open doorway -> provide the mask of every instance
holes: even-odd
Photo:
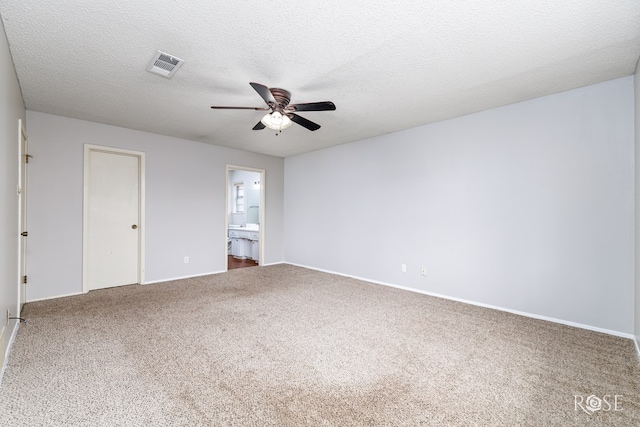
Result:
[[[226,239],[227,269],[251,267],[260,265],[263,258],[264,238],[264,206],[265,202],[264,189],[265,170],[250,168],[239,166],[227,165],[226,230]]]

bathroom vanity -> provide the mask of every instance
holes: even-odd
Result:
[[[242,227],[229,225],[228,236],[230,240],[230,255],[239,259],[251,259],[259,263],[259,228],[256,226],[248,226]]]

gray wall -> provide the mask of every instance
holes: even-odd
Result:
[[[21,93],[2,24],[2,19],[0,19],[0,174],[2,178],[0,182],[0,354],[4,356],[16,321],[6,322],[7,309],[14,317],[18,311],[18,207],[17,188],[18,184],[18,162],[19,144],[18,121],[26,116]],[[0,362],[4,358],[0,355]]]
[[[289,262],[381,282],[630,336],[634,327],[634,237],[634,181],[633,76],[595,85],[285,159],[285,260]],[[402,274],[400,264],[406,264],[409,270]],[[419,274],[424,265],[427,275]]]
[[[266,169],[265,264],[283,262],[283,159],[95,123],[28,111],[28,130],[31,153],[34,157],[30,163],[29,221],[30,241],[28,260],[30,282],[26,299],[31,300],[54,297],[82,292],[82,205],[83,183],[83,144],[92,144],[146,152],[146,283],[223,271],[226,267],[225,192],[226,164]],[[183,263],[184,256],[191,258],[188,264]]]

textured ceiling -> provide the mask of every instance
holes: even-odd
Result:
[[[282,2],[250,0],[223,3],[209,0],[70,0],[62,2],[47,0],[1,0],[0,9],[27,109],[284,157],[436,121],[632,74],[640,53],[640,1],[607,0],[519,1],[474,0],[452,2],[439,0]],[[211,110],[209,105],[265,106],[263,101],[248,83],[252,81],[292,91],[292,103],[331,100],[338,106],[336,112],[306,112],[302,116],[323,125],[316,133],[294,125],[277,136],[273,130],[251,131],[264,112],[245,110]],[[144,71],[156,49],[186,60],[171,80]]]

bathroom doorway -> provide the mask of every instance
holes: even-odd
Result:
[[[227,270],[231,269],[257,266],[262,264],[264,244],[265,210],[265,194],[264,190],[265,174],[264,170],[232,165],[227,165],[226,200],[226,223],[225,227],[227,263]]]

